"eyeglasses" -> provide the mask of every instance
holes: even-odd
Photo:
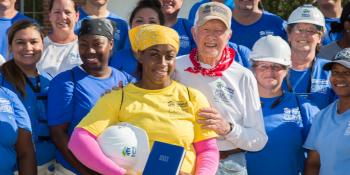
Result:
[[[256,64],[254,65],[255,69],[256,69],[260,71],[265,71],[270,69],[275,72],[278,72],[282,70],[286,70],[287,68],[287,67],[282,65],[276,64],[269,65],[265,64]]]
[[[317,30],[313,29],[303,29],[295,27],[294,26],[293,32],[297,34],[303,34],[301,33],[305,34],[310,35],[320,34],[321,33]]]

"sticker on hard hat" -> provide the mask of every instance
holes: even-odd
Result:
[[[131,147],[125,146],[122,151],[122,155],[125,157],[136,157],[136,148],[135,147]]]
[[[311,16],[310,11],[309,9],[304,9],[301,16],[304,17],[310,17]]]

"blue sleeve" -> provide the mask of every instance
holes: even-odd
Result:
[[[133,83],[134,83],[138,80],[136,78],[124,71],[121,72],[125,75],[127,81],[125,85],[124,83],[124,87],[126,84]]]
[[[315,115],[314,120],[312,122],[311,128],[303,147],[310,150],[316,150],[316,145],[315,145],[319,131],[320,131],[320,120],[322,117],[322,111]]]
[[[312,104],[309,100],[303,97],[297,96],[296,94],[297,101],[298,99],[301,106],[299,107],[302,109],[300,109],[303,125],[303,133],[304,140],[305,140],[310,130],[312,123],[312,121],[316,114],[320,111],[318,107],[317,106]]]
[[[127,22],[123,20],[121,21],[123,22],[119,23],[123,25],[117,26],[120,30],[121,32],[120,37],[121,35],[120,44],[119,42],[120,46],[118,49],[119,50],[124,49],[126,45],[128,33],[129,28]]]
[[[234,43],[230,42],[228,44],[229,47],[234,49],[236,52],[236,54],[234,60],[238,63],[247,68],[250,69],[251,65],[250,66],[249,58],[251,51],[248,47],[242,45],[238,45]]]
[[[14,114],[16,122],[16,123],[18,126],[18,127],[26,130],[30,132],[32,132],[30,119],[28,114],[24,106],[15,93],[9,90],[2,87],[6,94],[8,94],[11,99],[10,99],[13,104]]]
[[[71,70],[68,70],[58,75],[50,82],[48,94],[48,113],[47,111],[48,119],[48,124],[51,125],[59,125],[64,123],[68,123],[71,121],[73,114],[73,105],[74,101],[73,99],[74,83],[72,80]]]
[[[185,19],[183,20],[186,32],[190,40],[191,46],[191,50],[197,47],[196,46],[196,45],[194,40],[192,34],[191,30],[193,25],[187,20]]]
[[[195,16],[198,9],[201,4],[201,3],[198,2],[194,4],[190,10],[188,18],[188,20],[190,23],[190,24],[194,25]]]

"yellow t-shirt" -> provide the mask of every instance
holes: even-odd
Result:
[[[157,90],[148,90],[137,87],[132,83],[120,90],[111,92],[101,98],[90,112],[80,123],[77,127],[83,128],[96,136],[100,135],[106,128],[119,122],[127,122],[144,129],[148,135],[151,148],[155,140],[185,147],[186,153],[182,166],[180,170],[189,173],[194,173],[196,156],[193,143],[218,136],[214,131],[203,129],[196,121],[199,117],[198,112],[201,107],[210,107],[207,99],[199,91],[185,86],[173,80],[170,86]]]

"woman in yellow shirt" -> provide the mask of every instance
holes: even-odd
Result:
[[[217,169],[219,156],[215,139],[216,135],[213,131],[203,129],[197,122],[200,116],[198,116],[198,110],[203,107],[210,107],[207,99],[197,90],[185,86],[171,79],[171,76],[174,71],[176,56],[179,49],[179,37],[176,31],[168,27],[157,25],[144,25],[133,28],[129,31],[129,35],[133,51],[137,54],[141,77],[140,81],[134,84],[130,84],[122,89],[110,93],[101,98],[90,112],[81,122],[74,131],[70,141],[69,146],[75,156],[84,164],[90,168],[102,174],[125,174],[126,170],[115,164],[104,155],[96,142],[96,138],[108,127],[116,124],[120,122],[127,122],[143,129],[147,132],[151,147],[155,141],[159,141],[177,145],[184,147],[186,151],[186,155],[181,168],[181,174],[215,174]]]

